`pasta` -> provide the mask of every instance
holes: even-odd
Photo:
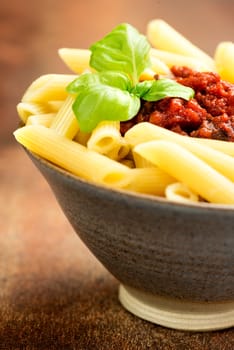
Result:
[[[58,134],[65,136],[70,139],[73,139],[74,137],[77,133],[79,129],[79,127],[75,116],[72,109],[72,105],[74,101],[74,100],[73,96],[68,96],[59,110],[57,114],[53,120],[50,127],[53,129],[55,129]]]
[[[168,185],[174,182],[176,180],[165,172],[160,169],[155,167],[150,168],[135,168],[130,171],[128,175],[128,184],[122,187],[124,189],[140,193],[155,195],[159,196],[163,196]]]
[[[76,75],[53,74],[48,74],[40,77],[33,82],[26,91],[22,98],[22,102],[34,102],[38,103],[43,102],[47,102],[53,100],[63,100],[67,97],[68,93],[66,91],[66,86],[76,78]]]
[[[179,145],[169,141],[149,141],[135,146],[134,151],[147,159],[164,171],[186,185],[203,198],[210,202],[217,203],[232,204],[234,200],[234,183],[228,179],[199,158],[183,147],[179,146]]]
[[[165,196],[168,200],[185,203],[187,202],[189,203],[194,202],[198,202],[199,200],[199,196],[195,193],[188,187],[184,184],[180,182],[176,182],[171,184],[170,184],[166,187],[165,192]]]
[[[184,55],[176,53],[163,50],[155,49],[156,48],[151,48],[151,60],[154,64],[155,60],[159,60],[165,64],[169,67],[171,67],[175,65],[186,66],[198,71],[205,71],[214,70],[214,67],[211,68],[206,62],[201,61],[197,58]]]
[[[62,100],[61,101],[59,100],[55,101],[48,101],[47,104],[48,108],[51,113],[55,113],[59,111],[58,110],[63,106],[61,105],[65,102]]]
[[[153,47],[156,47],[162,50],[173,52],[173,53],[182,55],[196,58],[202,62],[205,62],[210,68],[212,71],[214,68],[214,63],[213,59],[200,49],[193,44],[173,28],[169,24],[164,21],[160,19],[156,19],[151,21],[148,23],[147,34],[150,41]]]
[[[47,127],[51,127],[50,126],[55,116],[55,114],[53,113],[47,113],[49,114],[45,114],[33,115],[29,117],[28,118],[26,124],[27,125],[42,125]]]
[[[66,48],[62,48],[58,50],[58,53],[60,57],[68,67],[69,68],[75,73],[80,74],[87,70],[91,70],[90,66],[89,65],[90,56],[91,52],[89,50],[83,49]]]
[[[47,107],[45,104],[41,103],[23,102],[21,102],[17,104],[17,111],[20,118],[22,122],[26,123],[29,116],[42,114],[47,113]]]
[[[126,141],[122,137],[120,133],[120,123],[117,121],[110,122],[109,121],[105,122],[100,122],[96,128],[93,131],[87,143],[87,148],[108,156],[113,159],[119,160],[125,157],[129,152],[129,147]]]
[[[166,186],[174,180],[171,176],[155,168],[135,169],[131,169],[125,165],[92,151],[65,137],[56,133],[53,129],[46,128],[43,126],[35,126],[30,125],[19,129],[14,133],[17,140],[32,151],[50,161],[68,170],[72,173],[88,180],[94,181],[101,184],[117,188],[127,189],[131,191],[161,195],[163,194]],[[142,177],[144,181],[139,181]]]
[[[158,126],[148,123],[140,123],[133,127],[126,133],[125,137],[127,141],[132,146],[143,143],[147,141],[154,140],[161,140],[170,141],[180,145],[190,151],[198,157],[204,160],[208,164],[232,181],[234,181],[234,158],[217,150],[212,148],[212,142],[210,142],[210,146],[200,143],[198,139],[180,135],[168,130]],[[230,145],[230,142],[227,143]],[[231,145],[234,147],[234,144]]]
[[[151,60],[151,69],[154,73],[154,74],[156,73],[160,75],[172,76],[169,68],[166,62],[157,57],[156,56],[156,55],[151,54],[150,58]],[[141,74],[140,79],[143,80],[147,80],[143,77],[147,74],[147,70],[146,70]]]
[[[80,74],[86,71],[95,71],[89,66],[89,62],[91,54],[90,50],[82,49],[67,48],[63,48],[58,51],[59,55],[66,65],[75,73]],[[146,70],[141,74],[140,80],[146,80],[152,77],[155,73],[166,75],[171,75],[170,71],[168,67],[167,62],[165,62],[155,55],[152,50],[151,61],[151,65],[152,71]],[[197,64],[198,66],[198,61]]]
[[[92,151],[81,145],[63,136],[58,134],[55,130],[41,126],[36,126],[32,125],[30,126],[26,126],[19,129],[15,132],[16,139],[26,147],[37,154],[69,171],[74,174],[95,182],[120,187],[126,184],[124,180],[124,175],[126,175],[129,170],[129,168],[104,156]]]
[[[215,57],[215,61],[216,67],[218,72],[222,78],[223,79],[228,81],[232,83],[234,83],[234,71],[233,67],[234,57],[234,43],[230,42],[223,42],[219,43],[216,49],[214,57]]]
[[[14,133],[16,140],[32,152],[42,157],[75,175],[87,180],[116,189],[156,196],[165,197],[168,201],[195,204],[201,201],[220,204],[234,204],[234,142],[184,136],[148,122],[140,122],[132,127],[124,134],[120,126],[121,121],[101,120],[92,131],[84,132],[82,128],[82,119],[78,121],[73,111],[73,104],[75,100],[75,93],[67,91],[67,86],[81,74],[89,72],[85,79],[95,72],[95,80],[97,75],[95,69],[90,67],[91,50],[83,49],[61,48],[58,52],[61,59],[74,74],[48,74],[40,76],[27,89],[17,107],[17,111],[24,126],[18,129]],[[154,20],[148,23],[147,32],[148,38],[152,45],[149,54],[151,64],[148,68],[144,68],[138,76],[139,82],[147,81],[145,92],[156,77],[172,78],[174,71],[171,67],[175,65],[189,67],[200,72],[206,71],[219,73],[222,79],[234,83],[233,70],[234,44],[230,42],[221,42],[217,47],[213,58],[201,50],[162,20]]]
[[[76,135],[75,134],[74,140],[78,142],[80,144],[84,146],[87,146],[87,143],[91,135],[90,133],[83,132],[80,130],[79,129]]]

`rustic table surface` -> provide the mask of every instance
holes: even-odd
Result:
[[[87,47],[120,22],[127,21],[144,31],[149,20],[158,17],[163,18],[212,55],[217,44],[222,40],[233,40],[234,36],[233,16],[234,12],[234,2],[230,0],[214,0],[190,2],[181,0],[175,2],[150,0],[140,1],[120,0],[116,2],[104,0],[83,2],[72,0],[42,0],[38,2],[1,0],[0,25],[0,71],[1,75],[0,94],[1,125],[0,132],[0,349],[83,349],[120,349],[225,350],[234,349],[234,329],[213,332],[195,333],[172,330],[157,326],[137,318],[123,309],[118,300],[118,281],[107,272],[76,235],[64,216],[47,184],[31,162],[21,147],[15,143],[12,132],[17,126],[18,120],[15,107],[25,89],[34,78],[42,74],[52,72],[67,72],[66,68],[59,60],[56,52],[59,47]]]

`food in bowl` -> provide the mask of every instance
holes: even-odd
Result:
[[[120,189],[158,196],[164,196],[169,199],[190,202],[206,201],[211,203],[234,204],[234,85],[230,82],[222,80],[215,70],[215,61],[183,37],[163,21],[155,20],[148,24],[148,37],[158,49],[151,47],[146,37],[129,24],[124,23],[119,25],[103,38],[91,46],[89,50],[63,49],[59,51],[61,57],[78,75],[49,74],[41,76],[30,85],[17,107],[20,116],[25,125],[14,133],[17,140],[27,148],[54,163],[83,178],[105,185]],[[224,72],[220,62],[226,54],[222,45],[222,55],[217,51],[220,72]],[[175,67],[169,59],[169,55],[177,59]],[[180,56],[182,65],[187,62],[188,67],[179,66]],[[229,67],[225,67],[225,78],[229,76],[227,72]],[[232,81],[232,71],[230,67],[230,81]]]
[[[158,42],[157,49],[152,48],[144,37],[128,24],[117,26],[111,33],[87,50],[75,49],[63,49],[59,51],[61,57],[76,74],[66,75],[51,74],[40,77],[28,88],[17,108],[24,126],[14,132],[16,139],[30,151],[30,155],[51,186],[65,213],[75,230],[94,254],[121,283],[120,300],[126,308],[141,317],[172,328],[196,330],[208,330],[234,326],[233,285],[233,206],[234,202],[233,185],[233,168],[234,144],[232,139],[233,125],[233,86],[231,65],[225,65],[225,82],[214,71],[220,67],[221,58],[226,62],[231,56],[230,43],[224,43],[225,50],[218,51],[215,57],[219,57],[219,65],[215,66],[215,61],[182,37],[163,21],[150,22],[148,29],[148,38]],[[200,104],[205,90],[203,102],[213,110],[221,110],[221,115],[215,116]],[[207,87],[208,78],[214,82]]]

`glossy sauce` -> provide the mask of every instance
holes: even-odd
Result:
[[[165,98],[156,102],[141,101],[141,107],[137,115],[131,120],[127,122],[121,122],[121,133],[124,135],[126,131],[134,125],[140,122],[147,121],[175,132],[193,137],[216,139],[228,141],[234,141],[234,85],[220,79],[218,74],[211,72],[197,72],[185,67],[173,67],[171,70],[176,81],[186,86],[193,88],[195,92],[194,98],[188,101],[181,98]]]

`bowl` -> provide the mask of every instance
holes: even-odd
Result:
[[[204,331],[227,328],[234,326],[234,206],[214,205],[206,203],[190,204],[175,203],[162,198],[114,190],[88,182],[73,175],[32,153],[26,151],[36,166],[46,179],[63,211],[77,234],[93,254],[120,283],[119,290],[119,299],[124,308],[139,317],[146,320],[166,327],[183,330]]]

